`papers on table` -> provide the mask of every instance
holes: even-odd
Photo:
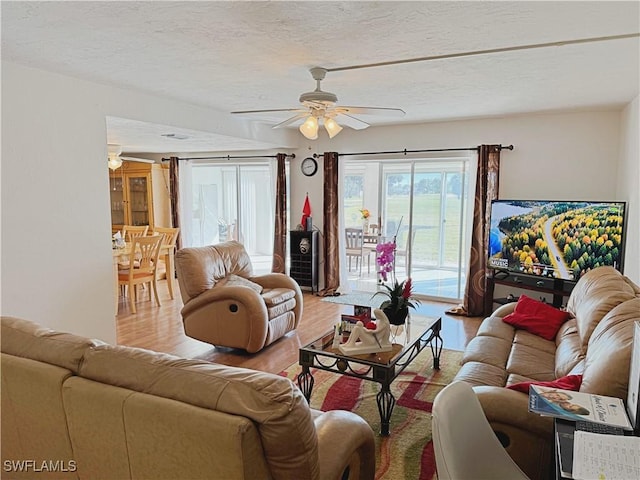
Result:
[[[584,431],[575,431],[574,435],[572,479],[599,480],[609,480],[613,479],[620,480],[637,480],[640,476],[640,437],[615,435],[598,434]]]

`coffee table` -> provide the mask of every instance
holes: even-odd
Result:
[[[298,386],[309,402],[315,381],[310,368],[323,370],[379,383],[381,387],[376,399],[381,421],[381,435],[388,436],[390,420],[396,401],[390,390],[390,385],[416,356],[429,344],[433,357],[433,368],[438,370],[443,341],[440,335],[441,325],[441,318],[422,317],[408,323],[404,333],[392,344],[392,351],[350,356],[342,354],[338,348],[332,348],[331,332],[299,349],[299,361],[302,371],[297,378]]]

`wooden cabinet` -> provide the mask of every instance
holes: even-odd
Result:
[[[155,226],[162,227],[170,227],[171,220],[170,209],[168,168],[162,165],[137,162],[124,161],[121,167],[114,171],[110,171],[110,180],[109,185],[110,191],[112,231],[116,232],[122,229],[123,225],[148,225],[151,231]]]
[[[318,291],[318,231],[290,231],[290,276],[302,287],[309,287],[312,292]]]
[[[553,299],[551,304],[558,309],[563,305],[565,297],[569,297],[576,282],[572,281],[546,277],[539,277],[515,273],[499,272],[492,270],[487,275],[487,289],[485,305],[485,312],[489,313],[493,311],[493,304],[504,304],[517,301],[518,297],[514,294],[509,297],[494,298],[494,293],[495,285],[503,285],[526,291],[534,291],[540,294],[551,294]]]

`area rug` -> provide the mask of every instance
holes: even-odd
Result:
[[[380,421],[376,400],[380,385],[376,383],[320,370],[312,369],[315,381],[311,397],[311,407],[324,411],[340,409],[354,412],[367,421],[374,431],[376,440],[376,480],[431,480],[435,478],[435,460],[431,438],[431,410],[433,401],[440,390],[452,381],[459,369],[463,351],[442,350],[439,370],[432,370],[433,362],[430,349],[423,350],[392,384],[391,390],[397,401],[393,411],[390,427],[390,437],[380,437]],[[296,382],[301,369],[297,363],[280,373]]]

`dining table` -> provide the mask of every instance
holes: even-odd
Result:
[[[132,246],[131,242],[125,242],[123,246],[112,248],[112,259],[114,286],[114,311],[116,316],[118,314],[119,300],[118,264],[121,259],[130,255]],[[174,261],[175,245],[164,244],[160,246],[159,258],[166,256],[167,260],[166,271],[167,283],[171,282],[171,286],[172,288],[175,277],[175,263]],[[169,291],[174,291],[171,287]]]

